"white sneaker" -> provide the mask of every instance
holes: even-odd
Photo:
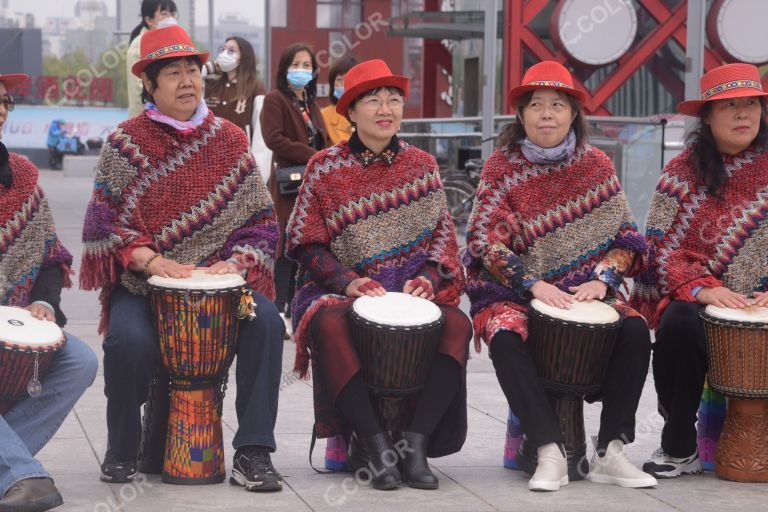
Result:
[[[668,454],[660,446],[651,456],[649,460],[644,463],[643,468],[644,471],[651,474],[657,478],[665,479],[670,478],[676,478],[682,475],[689,474],[699,474],[703,472],[703,467],[699,458],[698,450],[688,457],[673,457]]]
[[[560,487],[569,483],[567,461],[565,455],[558,444],[554,443],[550,443],[537,448],[538,462],[535,473],[531,478],[528,485],[530,491],[558,491]]]
[[[596,452],[593,457],[590,466],[589,480],[596,483],[611,484],[629,488],[643,488],[656,486],[657,482],[655,478],[639,469],[630,462],[623,449],[624,443],[618,439],[610,442],[605,452],[604,456],[600,457]]]

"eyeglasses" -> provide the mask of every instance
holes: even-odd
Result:
[[[225,52],[230,55],[235,55],[237,54],[237,50],[223,46],[218,48],[218,53],[220,54],[224,52]]]
[[[0,96],[0,104],[1,104],[5,107],[8,112],[13,111],[15,104],[14,100],[11,96],[6,94],[7,95]]]
[[[390,97],[385,100],[375,96],[361,99],[360,103],[365,109],[372,110],[380,110],[385,103],[389,109],[394,110],[402,109],[405,103],[405,99],[399,96],[395,97]]]

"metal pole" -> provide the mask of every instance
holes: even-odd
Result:
[[[498,19],[497,0],[487,0],[485,8],[483,49],[483,56],[482,121],[482,158],[487,159],[493,151],[494,147],[494,129],[493,123],[495,111],[496,61],[496,54]]]
[[[264,50],[263,63],[262,68],[264,71],[263,76],[265,87],[267,91],[271,90],[271,23],[270,15],[271,17],[271,0],[264,0],[265,7],[264,38],[263,46]]]
[[[209,50],[211,53],[215,52],[214,45],[214,0],[208,0],[208,23],[209,25],[208,30]]]
[[[685,100],[700,99],[699,81],[703,73],[705,26],[705,2],[697,0],[688,0],[687,4],[686,57],[685,88]],[[695,124],[695,119],[686,115],[685,122],[686,131],[691,130]]]

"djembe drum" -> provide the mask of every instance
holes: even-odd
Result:
[[[350,330],[360,361],[364,378],[374,398],[375,407],[382,429],[394,432],[406,431],[411,417],[409,402],[424,386],[439,344],[444,320],[441,309],[430,301],[403,293],[389,292],[382,296],[364,296],[356,299],[350,312]]]
[[[715,453],[715,472],[720,478],[743,482],[768,482],[768,308],[753,306],[742,309],[721,308],[709,304],[701,313],[706,335],[709,360],[708,382],[710,387],[727,397],[726,415]]]
[[[235,353],[238,324],[237,312],[241,297],[244,293],[245,280],[236,274],[213,275],[200,271],[193,271],[191,278],[177,279],[154,276],[149,279],[151,304],[163,361],[171,377],[171,391],[165,454],[162,478],[163,482],[188,485],[218,483],[225,479],[225,467],[221,415],[224,382]]]
[[[61,329],[54,322],[35,319],[28,310],[16,307],[0,306],[0,416],[9,411],[18,401],[39,395],[42,390],[41,380],[49,369],[57,353],[66,344],[66,339]]]
[[[586,438],[584,429],[583,402],[585,397],[596,396],[600,393],[621,322],[621,317],[615,309],[599,301],[574,302],[568,310],[549,306],[534,298],[529,307],[529,337],[538,374],[542,380],[553,408],[560,421],[568,463],[569,480],[582,480],[589,474],[589,463],[586,457]],[[529,473],[535,472],[537,461],[536,451],[524,439],[518,452],[517,463],[520,468]]]

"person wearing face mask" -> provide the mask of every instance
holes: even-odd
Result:
[[[317,63],[313,50],[307,44],[297,43],[286,48],[279,61],[276,79],[276,88],[266,95],[260,117],[264,141],[273,154],[268,187],[272,195],[281,231],[277,260],[275,266],[276,305],[280,312],[290,316],[290,304],[293,298],[296,264],[283,256],[284,236],[287,221],[294,207],[298,187],[301,182],[305,165],[314,154],[327,146],[325,122],[315,103]]]
[[[344,77],[351,68],[358,64],[358,60],[352,56],[347,56],[333,64],[329,72],[329,84],[332,90],[329,96],[330,104],[321,110],[328,132],[328,136],[330,143],[335,145],[344,140],[349,140],[353,132],[351,124],[347,119],[336,112],[336,105],[344,92]]]
[[[257,78],[255,53],[250,43],[241,37],[234,36],[227,39],[219,51],[218,56],[214,61],[206,63],[206,68],[211,74],[206,76],[205,100],[209,108],[216,116],[229,120],[246,132],[251,145],[252,152],[266,181],[264,166],[268,172],[270,161],[259,157],[271,158],[271,152],[264,146],[259,127],[258,117],[266,90],[262,82]]]
[[[141,99],[142,91],[142,83],[140,79],[132,74],[132,66],[143,57],[140,53],[140,47],[143,34],[150,30],[172,26],[177,24],[177,6],[173,0],[143,0],[141,7],[141,22],[132,30],[129,40],[130,45],[126,55],[128,110],[129,117],[135,117],[143,112],[144,106]]]

